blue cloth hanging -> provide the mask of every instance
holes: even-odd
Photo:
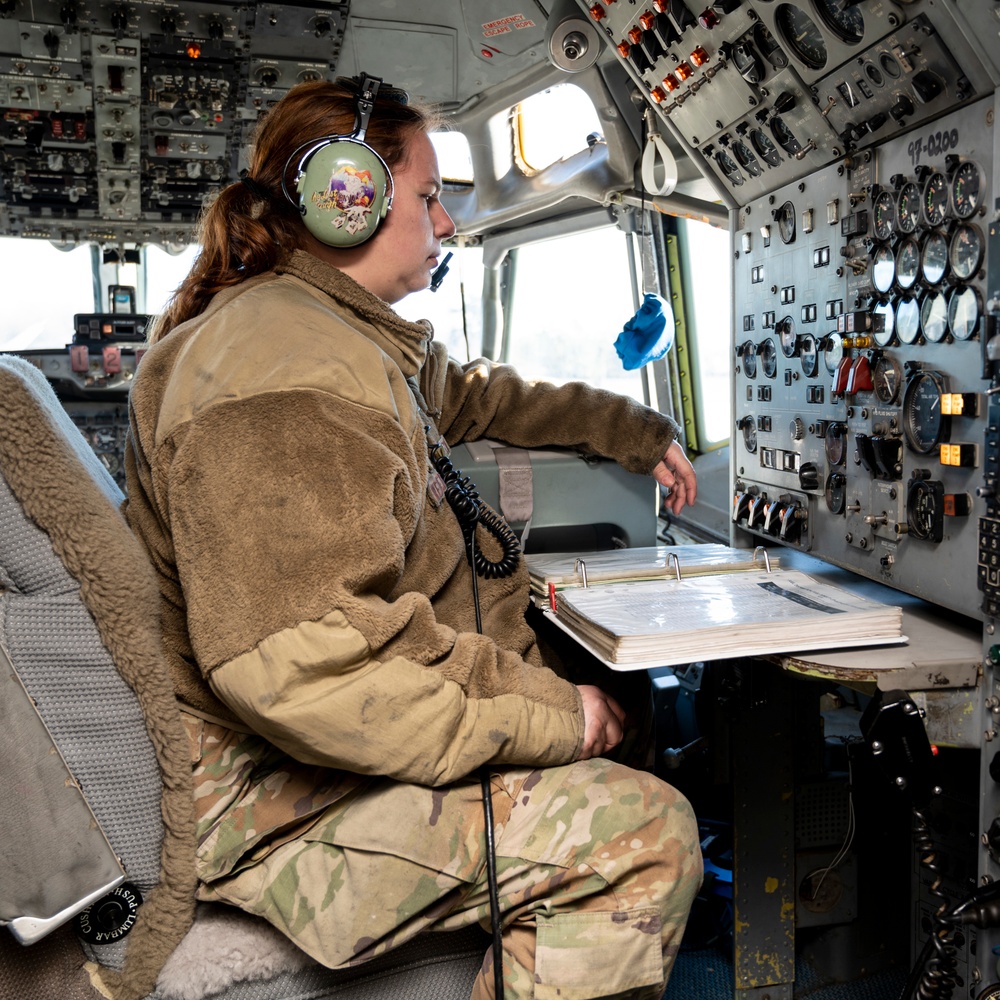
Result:
[[[674,317],[669,303],[656,294],[646,292],[642,306],[626,324],[615,342],[615,348],[625,370],[634,370],[663,357],[672,348],[675,332]]]

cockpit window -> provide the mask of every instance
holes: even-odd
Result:
[[[196,244],[186,248],[178,254],[171,254],[156,246],[148,246],[145,251],[145,311],[150,314],[157,314],[163,310],[173,293],[188,273],[200,249]]]
[[[520,166],[528,173],[534,173],[589,146],[588,137],[601,131],[598,115],[590,97],[579,87],[573,84],[560,84],[523,100],[515,110],[514,123]]]
[[[473,183],[473,168],[468,138],[461,132],[449,130],[432,133],[431,139],[436,151],[442,179],[445,183],[469,185]]]

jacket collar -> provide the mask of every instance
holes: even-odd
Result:
[[[411,322],[402,318],[383,300],[373,294],[346,274],[305,251],[295,249],[274,267],[275,273],[295,276],[324,292],[343,306],[352,311],[359,321],[365,335],[389,355],[406,377],[416,375],[424,364],[433,331],[428,321]]]

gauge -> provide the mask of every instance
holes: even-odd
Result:
[[[737,164],[725,151],[719,150],[715,155],[716,161],[729,181],[735,186],[741,186],[744,182],[744,178]]]
[[[920,194],[919,189],[915,183],[911,181],[904,184],[899,192],[896,208],[896,224],[899,231],[905,234],[913,233],[918,223],[920,206]]]
[[[775,139],[784,151],[790,155],[794,155],[801,151],[802,147],[798,140],[784,121],[780,116],[775,115],[770,119],[769,126]]]
[[[791,316],[785,316],[774,325],[775,333],[778,335],[780,347],[783,355],[789,358],[794,357],[797,351],[797,336],[795,330],[795,325]]]
[[[970,286],[959,286],[952,292],[948,305],[948,328],[956,340],[963,341],[970,339],[978,329],[981,316],[981,302],[978,291]]]
[[[901,371],[897,362],[890,355],[882,354],[876,358],[872,370],[874,390],[879,401],[886,405],[892,404],[898,395],[901,377]]]
[[[877,304],[872,311],[872,326],[873,338],[880,347],[885,347],[893,341],[895,321],[894,311],[888,300]]]
[[[985,241],[981,230],[975,225],[968,223],[962,223],[956,227],[950,242],[948,259],[955,278],[960,281],[969,281],[976,275],[982,265],[985,253]]]
[[[746,448],[750,453],[755,453],[757,449],[757,431],[755,421],[753,415],[746,415],[739,422],[739,426],[742,431],[743,441]]]
[[[835,514],[842,514],[846,505],[846,478],[842,473],[834,472],[827,477],[825,492],[825,498],[828,509]]]
[[[795,208],[791,201],[787,201],[778,208],[772,211],[772,217],[777,224],[779,236],[784,244],[789,244],[795,240],[796,231]]]
[[[905,290],[912,288],[916,281],[919,273],[920,259],[920,247],[915,238],[909,237],[900,241],[896,249],[895,259],[896,281],[900,289]]]
[[[878,245],[873,253],[872,276],[872,282],[875,289],[882,294],[888,293],[892,287],[895,279],[895,255],[889,244]]]
[[[946,236],[938,231],[933,231],[926,236],[921,252],[921,271],[923,279],[926,283],[933,285],[939,284],[944,277],[948,266],[948,241]]]
[[[762,372],[767,378],[775,378],[777,367],[777,350],[773,338],[767,338],[758,345],[758,353],[760,360]]]
[[[839,365],[844,353],[843,342],[841,335],[835,331],[826,335],[822,342],[823,358],[826,369],[830,374],[834,374],[838,369]]]
[[[750,84],[756,86],[763,80],[765,69],[764,65],[754,46],[750,41],[745,39],[736,43],[732,49],[731,56],[733,64],[740,75]]]
[[[798,342],[799,355],[803,373],[808,378],[812,378],[818,373],[819,355],[817,343],[815,337],[810,334],[800,335]]]
[[[907,345],[912,344],[916,341],[920,332],[921,316],[919,303],[915,298],[906,297],[899,300],[895,310],[895,334],[900,342]]]
[[[936,227],[942,225],[948,215],[949,199],[949,188],[947,179],[943,173],[935,171],[928,176],[923,188],[922,205],[924,218],[929,226]]]
[[[839,465],[844,461],[847,429],[845,424],[838,422],[833,422],[828,425],[824,439],[824,449],[829,464],[833,466]]]
[[[890,239],[895,222],[896,214],[893,196],[890,191],[883,190],[876,197],[873,204],[873,231],[876,239],[883,241]]]
[[[777,9],[775,15],[775,25],[779,33],[793,55],[811,69],[820,69],[825,66],[827,59],[827,50],[821,32],[813,20],[801,9],[793,4],[783,3]]]
[[[774,144],[768,136],[760,128],[755,128],[748,134],[752,145],[757,152],[768,165],[772,167],[778,166],[781,162],[781,158]]]
[[[732,150],[735,157],[751,177],[755,177],[759,176],[763,173],[763,169],[756,157],[747,144],[742,141],[736,141],[732,146]]]
[[[740,353],[742,360],[743,371],[747,378],[752,379],[756,378],[757,370],[757,350],[756,346],[753,342],[748,340],[741,346]]]
[[[860,43],[864,35],[864,21],[860,8],[845,0],[814,0],[817,11],[824,23],[846,44],[853,45]]]
[[[924,337],[928,342],[937,343],[944,339],[948,329],[948,310],[946,297],[942,292],[932,291],[925,296],[920,306],[920,321],[921,331]]]
[[[914,479],[908,484],[906,506],[907,525],[909,534],[921,540],[940,541],[943,533],[944,500],[943,485],[939,482],[934,482],[921,479]]]
[[[941,376],[935,372],[925,370],[916,372],[908,380],[904,391],[902,420],[905,437],[908,445],[915,453],[926,454],[932,452],[942,440],[946,439],[950,429],[950,417],[943,416],[941,410],[941,398],[943,387]]]
[[[950,190],[952,211],[960,219],[969,219],[980,207],[983,200],[985,185],[985,178],[982,168],[974,161],[966,160],[957,167],[952,177]]]

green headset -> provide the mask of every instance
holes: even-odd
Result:
[[[308,141],[296,148],[286,162],[282,175],[282,190],[288,200],[297,207],[309,232],[322,243],[336,248],[351,248],[372,238],[391,208],[394,184],[386,161],[364,139],[382,79],[364,74],[359,79],[344,81],[357,86],[355,130],[348,135],[331,135]],[[285,181],[295,160],[295,195],[289,189]],[[386,94],[392,99],[406,101],[405,92],[389,89]]]

